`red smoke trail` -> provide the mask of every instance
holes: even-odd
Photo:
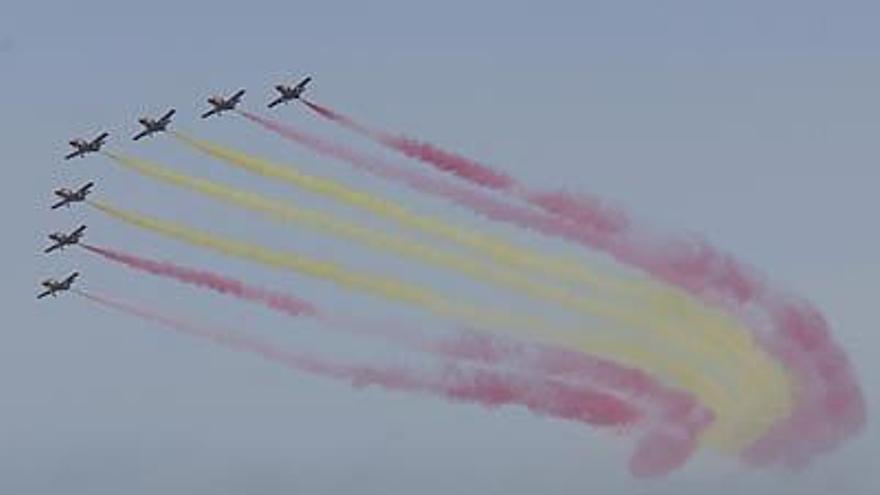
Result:
[[[109,260],[117,262],[135,269],[156,275],[168,277],[187,283],[246,300],[263,304],[273,309],[295,316],[317,316],[317,309],[309,303],[301,299],[285,294],[249,286],[240,281],[205,271],[192,269],[167,262],[156,261],[109,249],[81,243],[82,247]]]
[[[166,327],[176,332],[202,339],[234,350],[251,353],[301,372],[347,381],[355,387],[376,386],[392,390],[427,394],[454,401],[474,403],[489,408],[510,405],[521,405],[536,413],[598,426],[626,427],[634,425],[641,420],[641,414],[637,408],[615,397],[579,386],[573,386],[560,382],[484,369],[447,364],[429,371],[419,371],[397,367],[384,367],[342,364],[300,353],[289,352],[257,339],[226,331],[206,328],[124,301],[75,289],[74,292],[98,304]],[[681,453],[664,449],[669,440],[676,436],[675,432],[653,431],[638,446],[630,463],[633,474],[639,476],[654,476],[663,474],[680,463]]]
[[[722,307],[748,325],[768,351],[785,364],[796,380],[796,408],[791,416],[780,421],[744,454],[747,459],[761,466],[776,463],[801,464],[818,454],[831,449],[863,429],[866,421],[866,406],[863,395],[845,354],[832,339],[830,327],[822,314],[811,303],[773,288],[733,257],[698,239],[662,239],[634,225],[625,213],[604,206],[601,201],[586,195],[575,196],[560,192],[542,193],[529,192],[516,181],[499,180],[480,183],[475,174],[471,181],[490,188],[492,184],[508,184],[501,189],[557,215],[556,219],[495,202],[472,191],[450,193],[452,186],[428,178],[412,179],[412,174],[405,174],[348,150],[311,137],[289,127],[246,113],[250,119],[292,140],[367,169],[384,177],[400,180],[424,192],[460,199],[459,203],[491,218],[506,221],[607,252],[617,260],[638,268],[711,304]],[[335,112],[312,103],[309,107],[349,128],[376,138],[376,133]],[[443,152],[424,157],[447,157],[456,155]],[[457,167],[458,175],[471,168]],[[469,160],[470,165],[486,167]]]
[[[583,194],[576,195],[565,191],[536,192],[532,190],[511,176],[471,159],[437,147],[430,143],[369,128],[340,113],[310,101],[303,100],[308,107],[320,115],[353,131],[412,158],[419,160],[444,172],[451,173],[471,183],[491,189],[512,194],[541,209],[604,233],[620,232],[629,226],[629,220],[622,211],[609,207],[596,198]]]
[[[460,156],[450,153],[425,143],[419,143],[414,140],[399,138],[374,130],[370,129],[339,113],[310,101],[303,99],[302,101],[311,109],[320,115],[360,134],[364,135],[401,152],[409,156],[422,159],[443,171],[449,172],[489,188],[500,190],[507,190],[516,188],[516,181],[511,177],[486,167]]]
[[[699,429],[711,422],[711,414],[696,403],[689,395],[664,387],[640,370],[625,368],[599,358],[546,345],[526,344],[462,330],[442,337],[430,337],[418,332],[389,325],[376,326],[352,320],[343,323],[343,318],[329,315],[311,303],[290,294],[258,288],[236,279],[208,271],[191,268],[165,261],[157,261],[117,250],[81,243],[82,247],[109,260],[143,272],[165,277],[260,304],[289,315],[317,317],[358,334],[378,336],[414,349],[457,359],[464,359],[490,365],[511,367],[553,376],[561,376],[602,386],[655,407],[672,423],[681,424],[687,423],[689,428]]]
[[[335,324],[330,328],[340,328],[353,333],[381,337],[390,341],[418,349],[429,346],[414,333],[388,325],[381,326],[358,324],[354,322],[343,322],[343,318],[321,311],[313,304],[301,298],[282,292],[255,287],[237,279],[209,271],[187,267],[167,261],[159,261],[104,247],[99,247],[84,243],[79,243],[83,248],[106,259],[139,271],[175,280],[184,283],[241,299],[250,302],[260,304],[270,309],[289,315],[298,317],[302,316],[321,319],[325,322]]]
[[[631,473],[640,477],[646,477],[663,475],[683,465],[697,447],[699,436],[713,421],[713,414],[696,402],[692,396],[665,387],[640,370],[623,368],[613,363],[581,353],[539,345],[524,345],[514,341],[505,341],[474,333],[462,333],[432,344],[443,354],[499,365],[515,362],[517,366],[551,376],[562,377],[580,382],[597,383],[623,394],[651,411],[653,426],[645,432],[639,441],[629,465]]]
[[[170,278],[265,305],[275,310],[294,316],[318,317],[357,334],[375,335],[411,348],[459,360],[467,360],[494,367],[509,367],[523,372],[556,378],[586,386],[614,391],[614,396],[626,396],[630,402],[647,411],[652,425],[640,442],[632,463],[632,472],[645,476],[665,473],[685,462],[695,448],[698,436],[712,422],[712,414],[695,401],[690,395],[665,387],[640,370],[626,368],[607,361],[580,353],[543,345],[528,344],[462,331],[442,337],[429,337],[420,333],[386,325],[378,327],[352,321],[343,323],[341,318],[330,317],[310,303],[289,294],[257,288],[240,281],[211,272],[181,266],[173,263],[153,260],[111,249],[82,244],[84,248],[107,259],[140,271]],[[669,454],[658,458],[643,453],[659,450]]]
[[[338,159],[382,178],[403,183],[416,190],[432,195],[443,197],[489,219],[505,222],[591,247],[596,247],[606,241],[604,237],[582,230],[572,223],[533,209],[497,199],[483,192],[419,173],[369,156],[302,131],[289,125],[282,124],[246,111],[238,111],[242,116],[286,138],[309,148],[318,153]]]

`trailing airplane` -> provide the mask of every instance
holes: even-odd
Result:
[[[171,121],[172,116],[175,114],[176,110],[172,108],[168,112],[158,119],[152,119],[145,117],[139,119],[139,123],[146,128],[132,138],[135,141],[155,133],[161,132],[166,130]]]
[[[87,228],[84,224],[69,234],[58,232],[53,233],[48,236],[55,243],[45,249],[43,253],[50,253],[58,249],[62,249],[66,246],[78,244]]]
[[[73,284],[79,275],[79,272],[74,272],[66,278],[60,281],[53,279],[47,279],[40,284],[47,289],[38,295],[36,299],[41,299],[49,295],[56,297],[57,293],[60,292],[70,290]]]
[[[299,99],[312,78],[310,77],[306,77],[293,87],[280,84],[275,86],[275,88],[281,95],[268,104],[268,108],[272,108],[282,103],[286,103],[295,99]]]
[[[227,99],[221,96],[211,96],[207,101],[211,104],[213,108],[201,115],[203,119],[215,114],[220,114],[225,111],[230,110],[234,110],[237,105],[241,100],[242,96],[245,94],[245,90],[241,89]]]
[[[53,210],[64,206],[68,206],[72,203],[85,201],[87,195],[91,192],[91,188],[94,186],[94,182],[88,182],[75,191],[67,188],[55,189],[54,194],[62,199],[51,206]]]
[[[78,156],[82,157],[88,153],[94,152],[98,152],[105,141],[109,134],[104,132],[91,141],[87,141],[82,139],[75,139],[70,141],[69,144],[76,149],[76,150],[65,156],[65,161]]]

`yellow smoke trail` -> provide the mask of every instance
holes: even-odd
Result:
[[[177,131],[171,131],[181,142],[222,161],[266,177],[280,180],[301,188],[365,210],[409,228],[470,248],[498,262],[518,270],[529,269],[545,276],[549,274],[560,279],[583,284],[599,292],[618,291],[630,296],[640,295],[644,304],[664,309],[666,314],[672,315],[686,311],[687,317],[702,328],[706,337],[716,342],[718,346],[736,353],[753,347],[750,337],[736,323],[719,312],[708,310],[678,291],[657,285],[650,281],[625,281],[618,277],[605,276],[586,268],[580,263],[563,260],[520,248],[504,240],[488,236],[482,233],[449,224],[439,219],[411,212],[405,206],[348,187],[337,182],[305,174],[291,167],[281,166],[266,160],[201,139],[197,139]]]
[[[602,276],[578,264],[543,255],[519,248],[503,240],[446,223],[439,219],[411,212],[402,205],[355,190],[337,182],[305,174],[291,167],[280,166],[269,161],[201,139],[195,138],[177,131],[171,133],[182,142],[213,157],[266,177],[280,180],[309,191],[360,208],[404,226],[471,248],[497,261],[517,269],[529,268],[543,275],[549,273],[564,280],[578,282],[602,291],[617,290],[632,293],[645,294],[652,284],[648,282],[641,284],[627,283],[616,277]],[[665,308],[667,314],[672,314],[679,308],[688,310],[687,315],[700,325],[706,337],[712,339],[720,347],[735,353],[742,353],[755,346],[748,334],[742,331],[736,323],[718,312],[711,312],[697,304],[693,304],[688,296],[673,290],[661,289],[652,291],[643,302],[657,308]],[[694,335],[683,334],[686,339]]]
[[[506,242],[475,231],[452,225],[435,218],[410,212],[405,206],[348,187],[339,183],[309,175],[292,168],[280,166],[268,161],[200,139],[189,136],[174,130],[171,134],[187,145],[225,162],[269,178],[281,180],[316,194],[322,195],[364,210],[404,226],[472,249],[498,262],[520,269],[531,269],[543,274],[550,272],[565,280],[571,280],[593,287],[611,288],[624,285],[621,280],[604,278],[578,264],[534,253],[514,246]]]
[[[612,324],[622,324],[625,328],[617,327],[618,332],[633,329],[650,330],[642,335],[642,344],[685,349],[702,358],[701,368],[716,370],[715,377],[729,387],[754,385],[740,376],[753,368],[743,365],[743,356],[726,349],[714,347],[698,334],[687,334],[688,322],[667,318],[659,308],[655,311],[627,311],[622,307],[599,302],[553,285],[542,284],[516,271],[499,269],[474,259],[444,251],[403,237],[376,231],[343,221],[332,215],[313,210],[299,208],[291,203],[267,198],[261,195],[204,179],[185,175],[148,161],[108,151],[104,153],[121,165],[150,178],[190,190],[239,207],[266,214],[278,219],[299,224],[437,266],[462,273],[475,279],[518,291],[578,312],[590,318],[599,317]]]
[[[531,252],[514,246],[505,241],[446,223],[438,219],[413,213],[401,205],[350,188],[336,182],[304,174],[293,168],[277,165],[267,160],[251,156],[245,153],[176,132],[175,136],[185,144],[221,160],[257,174],[289,183],[309,191],[361,208],[410,228],[469,247],[497,261],[519,269],[528,268],[543,274],[551,274],[564,280],[585,283],[594,288],[614,289],[642,295],[645,309],[653,310],[652,314],[683,318],[683,324],[666,330],[689,342],[706,341],[715,345],[702,347],[706,355],[728,354],[738,358],[743,371],[737,389],[764,391],[755,398],[764,404],[755,404],[754,408],[763,408],[765,404],[779,404],[775,409],[785,414],[791,406],[790,378],[784,369],[762,350],[750,333],[734,320],[720,311],[710,310],[679,291],[661,285],[646,283],[640,287],[609,277],[604,277],[577,264]]]
[[[280,180],[301,188],[365,210],[409,228],[468,247],[496,261],[518,269],[530,269],[544,275],[549,273],[561,279],[581,283],[596,290],[607,291],[612,290],[643,296],[644,303],[656,308],[664,308],[668,315],[685,309],[688,317],[701,326],[705,334],[720,347],[736,352],[755,347],[749,335],[741,329],[738,324],[719,311],[711,311],[699,304],[695,304],[689,296],[676,290],[647,281],[634,282],[602,275],[587,269],[580,263],[560,259],[519,248],[504,240],[488,236],[482,233],[449,224],[439,219],[411,212],[404,206],[351,188],[337,182],[305,174],[291,167],[285,167],[251,155],[173,130],[172,135],[191,147],[225,162],[266,177]]]
[[[177,240],[261,263],[272,267],[281,268],[332,281],[341,285],[421,307],[436,314],[477,325],[493,331],[507,331],[523,337],[607,357],[624,365],[640,368],[659,377],[664,381],[691,391],[716,414],[716,421],[704,436],[704,440],[719,448],[738,450],[762,434],[776,416],[777,410],[772,407],[763,407],[763,415],[755,416],[753,411],[743,409],[742,397],[731,395],[719,388],[701,373],[685,365],[686,360],[675,356],[660,357],[655,354],[656,350],[646,346],[626,344],[585,334],[583,329],[549,329],[545,323],[533,318],[494,311],[478,306],[452,301],[425,288],[387,278],[351,272],[335,264],[313,260],[296,254],[274,251],[260,246],[218,237],[190,228],[118,209],[99,202],[88,202],[104,213],[130,224]]]
[[[240,207],[267,214],[279,219],[304,225],[430,264],[457,271],[474,278],[518,291],[581,313],[588,317],[599,317],[609,322],[626,326],[617,330],[648,329],[649,333],[643,334],[643,344],[685,349],[702,358],[701,367],[706,370],[715,369],[714,377],[729,387],[754,386],[749,380],[740,376],[753,368],[743,365],[743,356],[728,349],[714,347],[698,334],[689,331],[688,322],[666,319],[663,311],[627,311],[619,306],[604,304],[552,285],[541,284],[518,272],[498,269],[470,258],[446,252],[402,237],[379,232],[342,221],[334,216],[312,210],[298,208],[288,202],[283,202],[207,180],[184,175],[148,161],[111,152],[105,153],[122,165],[148,177],[191,190]]]

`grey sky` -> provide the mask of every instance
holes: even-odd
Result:
[[[0,141],[4,149],[2,209],[6,268],[0,289],[8,316],[0,334],[0,492],[5,493],[479,493],[873,493],[880,485],[875,467],[880,439],[872,425],[880,391],[875,309],[880,231],[876,228],[880,68],[880,7],[875,2],[761,1],[721,2],[459,2],[125,2],[88,0],[70,3],[11,0],[0,10]],[[536,184],[588,190],[617,201],[643,221],[672,232],[699,232],[761,270],[771,280],[813,300],[834,324],[836,339],[850,354],[869,402],[868,431],[799,473],[751,470],[706,450],[663,481],[634,481],[625,471],[630,439],[510,408],[494,411],[297,375],[272,364],[157,331],[147,323],[99,310],[74,297],[34,302],[37,280],[80,267],[85,286],[148,302],[172,311],[267,334],[296,346],[406,360],[346,339],[316,339],[317,327],[102,263],[75,250],[48,259],[38,254],[47,231],[88,221],[88,237],[98,243],[215,269],[367,316],[421,318],[421,313],[312,280],[221,257],[123,227],[83,207],[60,213],[47,210],[51,188],[96,179],[98,196],[116,204],[192,223],[345,262],[357,268],[400,272],[401,261],[306,231],[288,230],[241,212],[137,178],[97,156],[64,164],[67,139],[109,129],[115,146],[180,168],[375,223],[339,205],[218,166],[162,137],[130,146],[136,117],[178,107],[178,127],[409,202],[414,207],[564,252],[564,245],[473,219],[469,214],[351,171],[345,165],[313,156],[232,116],[197,123],[207,95],[246,87],[245,106],[261,110],[275,82],[314,75],[313,97],[372,123],[424,137],[498,165]],[[369,150],[375,149],[289,105],[276,116]],[[478,296],[483,288],[435,270],[412,268],[409,277]]]

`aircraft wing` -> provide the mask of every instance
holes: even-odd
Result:
[[[303,79],[303,80],[298,83],[296,87],[299,88],[300,91],[304,90],[307,85],[308,85],[312,78],[310,76]]]
[[[175,114],[176,110],[172,108],[158,120],[162,121],[166,121],[170,120],[173,115]]]
[[[245,90],[241,89],[231,96],[230,101],[236,103],[240,101],[241,97],[245,94]]]
[[[52,245],[45,249],[44,250],[44,254],[48,254],[62,247],[63,245],[62,243],[56,242],[56,243]]]
[[[41,299],[52,294],[52,290],[46,290],[38,295],[37,298],[37,299]]]
[[[201,115],[201,118],[205,119],[219,112],[219,108],[215,106],[215,107]]]
[[[86,229],[88,227],[85,225],[81,225],[81,226],[71,233],[71,237],[77,237],[82,235]]]
[[[85,184],[80,189],[82,193],[88,193],[94,185],[94,182],[89,182]]]
[[[280,96],[268,104],[268,108],[272,108],[285,101],[285,97],[284,96]]]
[[[150,134],[151,133],[150,129],[144,129],[144,130],[135,135],[133,138],[134,141],[137,141],[142,138]]]
[[[108,137],[109,137],[109,133],[105,132],[104,132],[97,136],[94,142],[99,143],[103,143],[104,140]]]
[[[65,160],[68,160],[75,157],[82,155],[84,151],[80,149],[78,149],[74,151],[65,156]]]
[[[75,281],[79,275],[79,273],[78,272],[74,272],[66,278],[63,282],[62,284],[67,287],[69,288]]]
[[[51,209],[56,209],[66,205],[71,202],[70,201],[70,200],[66,198],[65,198],[60,201],[57,202],[51,206]]]

